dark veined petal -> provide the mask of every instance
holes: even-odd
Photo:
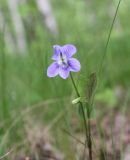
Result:
[[[52,57],[53,60],[57,60],[58,56],[59,57],[61,50],[61,46],[57,45],[55,45],[53,46],[54,50],[54,53]]]
[[[58,65],[56,62],[54,62],[48,67],[47,72],[47,76],[50,77],[56,77],[54,76],[58,75],[59,66]]]
[[[70,58],[68,61],[69,67],[70,67],[70,71],[76,72],[80,71],[81,66],[79,61],[78,60],[74,58]]]
[[[61,49],[63,54],[65,54],[67,57],[68,58],[72,57],[76,52],[77,50],[75,46],[71,44],[66,44],[68,45],[64,45]]]
[[[70,68],[64,68],[60,67],[59,70],[59,75],[64,79],[68,78],[70,70],[68,69]]]

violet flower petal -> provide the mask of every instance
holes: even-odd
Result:
[[[76,52],[77,50],[75,46],[71,44],[68,44],[61,47],[61,49],[62,53],[66,55],[68,59],[69,58],[72,57]]]
[[[53,46],[54,50],[54,53],[52,57],[53,60],[57,60],[58,56],[59,57],[61,50],[61,46],[57,45],[55,45]]]
[[[59,67],[57,63],[55,62],[54,62],[48,67],[47,72],[47,76],[50,77],[56,77],[54,76],[58,75]]]
[[[69,68],[70,66],[70,71],[76,72],[80,71],[81,67],[80,63],[77,59],[73,58],[71,58],[68,60]]]
[[[68,69],[70,68],[61,68],[60,66],[59,71],[59,75],[64,79],[68,78],[70,70]]]

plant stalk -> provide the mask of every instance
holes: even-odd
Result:
[[[89,155],[89,160],[92,160],[92,146],[91,133],[90,118],[90,113],[88,109],[87,110],[87,116],[88,120],[87,122],[86,117],[83,104],[81,101],[79,103],[83,117],[85,129],[86,139],[85,145],[87,141],[88,145]],[[70,71],[70,75],[72,83],[75,89],[76,93],[78,97],[81,97],[76,85],[75,81],[74,80],[71,72]]]
[[[92,144],[91,131],[91,123],[90,122],[91,112],[89,107],[91,106],[87,106],[87,115],[88,121],[87,119],[88,133],[88,143],[89,155],[89,159],[92,160],[93,159],[92,156]]]

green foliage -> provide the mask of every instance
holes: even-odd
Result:
[[[42,121],[50,121],[67,105],[71,106],[71,98],[63,103],[60,99],[67,98],[73,95],[70,79],[64,80],[58,77],[53,79],[49,79],[46,74],[47,67],[51,62],[51,57],[53,53],[52,45],[59,44],[74,43],[77,47],[78,51],[75,56],[80,60],[82,67],[81,71],[78,76],[74,75],[77,80],[77,85],[83,96],[87,84],[87,80],[90,73],[97,72],[103,55],[107,37],[117,4],[117,0],[109,1],[111,0],[89,1],[77,0],[76,2],[73,0],[61,0],[63,1],[52,0],[52,6],[59,30],[59,36],[54,37],[48,32],[43,22],[43,20],[34,1],[30,1],[26,4],[20,4],[19,11],[23,20],[25,28],[28,51],[25,56],[22,56],[17,53],[10,53],[10,50],[7,45],[5,51],[3,51],[2,38],[0,41],[0,76],[0,92],[4,86],[6,90],[0,94],[0,115],[2,115],[5,106],[9,115],[1,116],[0,121],[4,124],[8,124],[1,127],[0,136],[0,141],[4,135],[5,131],[7,131],[14,120],[15,114],[17,119],[20,113],[27,108],[31,108],[32,105],[41,102],[58,99],[59,101],[48,107],[47,112],[43,107],[37,114],[37,118],[41,118]],[[105,60],[105,67],[103,68],[103,72],[99,80],[99,91],[96,95],[96,100],[101,101],[109,106],[114,106],[116,103],[116,98],[113,92],[113,87],[119,84],[123,86],[129,86],[130,74],[130,65],[129,61],[130,57],[130,49],[129,40],[130,35],[129,9],[130,5],[129,0],[124,0],[121,4],[116,21],[113,29],[106,59]],[[17,142],[21,141],[24,131],[20,128],[25,125],[21,118],[13,128],[20,130],[20,137],[18,130],[14,133],[12,129],[8,130],[12,133],[6,137],[9,144]],[[6,12],[6,19],[11,31],[13,32],[13,27],[7,5],[3,3],[4,9]],[[2,54],[4,54],[6,63],[4,67],[6,68],[6,75],[3,66]],[[1,98],[3,93],[6,100],[6,106],[2,102]],[[3,154],[7,149],[5,144],[5,150],[0,148],[0,153]],[[3,79],[3,75],[5,75],[6,85]],[[42,112],[47,113],[42,118]],[[66,149],[68,146],[66,143]],[[13,142],[11,140],[12,137]]]

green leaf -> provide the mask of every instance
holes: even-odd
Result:
[[[93,74],[90,74],[87,86],[87,99],[90,100],[96,87],[97,83],[97,78],[96,73],[91,73]]]

